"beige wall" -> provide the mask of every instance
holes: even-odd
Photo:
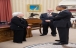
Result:
[[[56,7],[59,3],[61,0],[11,0],[12,6],[12,11],[15,12],[19,12],[17,11],[25,13],[24,14],[24,18],[28,18],[30,12],[27,12],[27,4],[41,4],[42,6],[41,12],[34,12],[40,14],[44,12],[46,12],[46,10],[50,8],[53,9],[54,9],[55,13],[57,11],[55,9]]]

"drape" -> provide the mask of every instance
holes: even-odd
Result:
[[[11,4],[10,0],[0,0],[0,22],[10,22],[10,21],[12,17],[12,13]]]

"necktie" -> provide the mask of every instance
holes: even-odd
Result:
[[[51,13],[48,13],[48,17],[51,17],[52,16]]]

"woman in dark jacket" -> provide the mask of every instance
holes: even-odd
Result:
[[[22,17],[24,16],[23,13],[19,12],[14,12],[13,15],[14,16],[11,20],[11,25],[10,23],[11,26],[10,27],[13,31],[14,33],[13,42],[18,43],[22,43],[22,41],[26,41],[26,38],[27,30],[25,29],[29,28],[27,21],[23,18]]]

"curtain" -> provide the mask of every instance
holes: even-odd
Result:
[[[0,22],[10,22],[10,21],[12,17],[12,13],[11,4],[10,0],[0,0]]]

